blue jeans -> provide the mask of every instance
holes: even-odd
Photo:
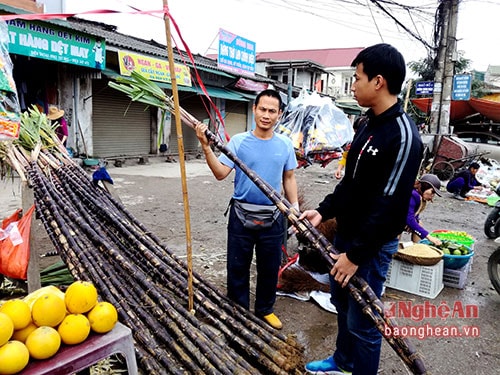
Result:
[[[283,214],[279,215],[270,229],[256,230],[246,229],[236,215],[234,211],[234,206],[231,206],[227,229],[228,233],[227,240],[227,290],[229,298],[249,310],[250,298],[250,271],[254,248],[255,248],[257,278],[256,283],[255,314],[262,317],[273,312],[273,308],[276,298],[279,268],[281,264],[282,248],[285,228]]]
[[[330,275],[332,302],[337,308],[338,331],[334,356],[335,362],[339,367],[356,375],[376,375],[378,370],[382,340],[382,335],[371,320],[363,313],[359,305],[350,295],[346,288],[342,288]],[[380,299],[388,268],[393,255],[397,250],[399,240],[395,239],[384,244],[374,258],[359,267],[356,274],[367,282]],[[350,242],[344,241],[337,235],[335,239],[335,245],[339,251],[345,252],[351,246]]]

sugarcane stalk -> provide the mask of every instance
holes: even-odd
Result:
[[[205,133],[209,141],[239,167],[279,209],[298,230],[324,258],[333,267],[334,261],[330,255],[339,253],[328,240],[312,226],[308,220],[299,220],[300,213],[295,210],[288,201],[277,192],[265,181],[260,178],[254,171],[249,168],[220,141],[214,134],[207,129]],[[389,325],[394,324],[394,320],[388,319],[383,312],[383,305],[375,301],[373,292],[367,283],[355,274],[349,282],[347,287],[354,299],[360,303],[363,310],[388,342],[414,374],[427,374],[425,366],[408,339],[395,340],[387,337],[382,323]],[[158,107],[173,112],[172,100],[165,95],[159,94],[157,89],[151,88],[149,92],[155,91],[153,95],[159,101],[164,101]],[[181,108],[180,113],[181,118],[185,124],[195,129],[199,121]],[[147,89],[156,85],[151,82],[147,84],[143,81],[147,79],[137,74],[132,74],[133,81],[141,81],[141,89]],[[130,80],[120,79],[121,84],[109,84],[113,87],[124,92],[128,90],[123,88],[129,85],[133,88]],[[359,289],[355,286],[362,286],[364,291],[368,293],[367,302],[359,294]],[[132,99],[140,97],[129,95]]]
[[[168,271],[158,267],[160,262],[160,260],[152,255],[144,245],[136,240],[137,235],[142,238],[142,233],[136,234],[136,237],[128,230],[133,228],[128,225],[129,223],[125,222],[120,225],[121,230],[125,235],[127,242],[131,242],[133,248],[140,256],[145,257],[156,266],[152,269],[160,271],[158,276],[162,276],[164,274],[171,274]],[[268,351],[266,347],[262,346],[260,349],[276,362],[282,366],[284,366],[286,362],[286,358],[273,351]],[[104,221],[116,223],[114,224],[116,225],[121,223],[110,218]],[[78,199],[73,198],[72,201],[74,201],[76,205],[80,205]],[[266,359],[260,357],[256,352],[256,357],[262,361],[266,361]],[[123,264],[122,267],[126,269],[128,264]],[[248,348],[248,345],[243,345],[242,348]],[[70,197],[73,192],[68,190]],[[272,364],[265,365],[269,368]],[[82,206],[80,210],[84,210]],[[233,322],[233,327],[236,322]],[[217,309],[213,308],[215,312]],[[82,189],[83,192],[86,189]],[[106,213],[109,213],[106,209]],[[91,219],[87,219],[88,222]]]
[[[33,176],[33,180],[38,183],[35,193],[43,196],[45,198],[38,201],[40,205],[46,204],[44,215],[46,217],[54,217],[51,221],[53,228],[57,228],[56,235],[59,230],[58,239],[60,240],[63,236],[67,239],[59,242],[65,250],[65,255],[69,257],[68,264],[72,265],[70,272],[81,279],[86,279],[89,272],[94,272],[93,268],[82,269],[81,264],[92,264],[88,259],[86,262],[78,262],[78,257],[73,250],[80,248],[81,238],[79,243],[75,241],[75,237],[68,233],[66,235],[62,233],[65,229],[64,223],[72,223],[68,220],[59,220],[62,225],[58,225],[58,218],[62,217],[56,213],[59,212],[58,207],[54,202],[56,201],[49,198],[50,191],[53,190],[49,184],[42,183],[45,179],[41,173],[39,173]],[[125,322],[129,321],[127,315],[131,314],[130,308],[125,315],[121,310],[120,307],[124,300],[117,300],[113,297],[118,293],[108,293],[110,286],[105,283],[103,285],[99,285],[99,289],[105,296],[107,300],[111,301],[116,306],[122,318]],[[145,341],[147,336],[143,336],[140,332],[147,330],[145,326],[141,329],[136,338],[136,333],[142,324],[140,319],[133,320],[139,327],[130,327],[134,333],[134,338]],[[165,359],[161,353],[156,353],[155,358]],[[103,278],[95,277],[94,282],[102,281]],[[90,248],[79,251],[79,254],[85,254],[86,250],[90,250]],[[147,345],[148,350],[152,351],[152,346]],[[149,345],[151,339],[148,337],[147,341]],[[159,367],[152,364],[150,365],[154,367]],[[104,280],[107,275],[103,275]],[[134,319],[134,315],[130,318]]]
[[[300,213],[295,210],[290,203],[270,186],[267,182],[263,180],[253,171],[249,168],[207,129],[206,134],[207,138],[222,152],[238,166],[285,215],[292,224],[296,226],[300,234],[306,237],[310,242],[320,253],[327,262],[333,267],[334,261],[330,255],[338,253],[331,243],[306,220],[299,220],[298,217]],[[395,321],[386,317],[381,302],[373,302],[379,300],[366,282],[357,275],[353,275],[347,286],[349,291],[356,301],[361,304],[363,312],[372,320],[374,324],[388,342],[414,374],[426,374],[427,370],[422,360],[408,339],[395,340],[385,335],[385,326],[394,326]],[[365,299],[359,295],[360,291],[366,295],[368,293],[368,300],[369,306],[364,304]],[[362,286],[362,290],[358,289],[355,285]]]
[[[65,206],[67,202],[64,202]],[[73,201],[75,200],[73,199],[72,199]],[[72,218],[70,217],[69,217],[70,219]],[[131,270],[130,270],[131,272],[133,271]],[[81,226],[80,225],[80,227],[81,227]],[[78,237],[78,236],[77,235],[77,237]]]
[[[33,126],[26,128],[9,158],[18,161],[20,174],[27,172],[34,187],[37,214],[46,229],[52,243],[61,250],[59,254],[73,277],[95,282],[108,300],[117,306],[121,319],[130,318],[141,329],[139,333],[134,332],[134,339],[140,344],[137,351],[139,365],[149,373],[163,373],[162,369],[176,368],[172,361],[156,359],[170,356],[149,337],[160,331],[150,313],[142,309],[136,315],[130,301],[142,301],[149,306],[154,302],[152,309],[157,320],[167,325],[166,317],[160,316],[162,309],[173,306],[169,301],[161,298],[161,292],[155,285],[156,280],[163,280],[155,266],[162,263],[162,271],[170,274],[178,272],[178,285],[168,290],[182,298],[185,294],[186,266],[129,212],[122,205],[92,183],[87,174],[70,159],[44,116],[33,109],[25,120]],[[277,347],[281,352],[301,354],[303,349],[288,337],[272,333],[264,323],[233,304],[207,283],[196,280],[197,284],[214,299],[205,313],[222,327],[229,342],[239,342],[240,352],[251,353],[249,360],[272,373],[285,374],[281,367],[297,371],[282,354],[275,352],[272,348]],[[227,366],[223,369],[232,373],[252,373],[256,370],[233,350],[220,356]],[[134,269],[123,266],[132,259],[128,254],[134,254],[134,258],[143,271],[144,282],[140,282],[143,288],[132,288],[130,293],[122,291],[121,285],[133,284],[137,279],[131,279]],[[243,327],[249,319],[249,330],[244,339],[233,340],[234,332],[224,323]],[[187,312],[183,308],[169,317],[178,327],[183,327]],[[223,345],[222,340],[202,324],[199,329],[213,343]],[[186,353],[162,330],[159,336],[170,342],[173,352]],[[222,311],[217,306],[217,299],[224,301],[223,314],[228,317],[223,323],[214,318]],[[155,101],[154,97],[135,93],[135,99]],[[179,340],[190,341],[181,337],[182,329],[177,329]],[[117,254],[127,254],[127,258],[122,258],[117,262]],[[199,292],[199,300],[206,300],[206,296]],[[196,373],[200,368],[187,366]],[[147,285],[151,287],[149,293],[143,290]],[[197,320],[193,317],[191,325],[196,326]],[[199,334],[192,334],[190,339],[197,338]],[[113,272],[116,278],[111,277],[107,272]],[[145,254],[150,259],[144,263]],[[94,234],[88,227],[94,227]],[[206,351],[206,344],[200,351]],[[184,113],[178,117],[186,118]],[[184,372],[175,370],[175,374]],[[149,324],[144,325],[141,319]]]

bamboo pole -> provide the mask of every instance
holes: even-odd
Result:
[[[186,260],[188,275],[188,309],[193,312],[193,285],[192,262],[192,247],[190,222],[189,203],[186,176],[183,139],[179,100],[173,54],[171,39],[170,21],[168,13],[167,11],[164,15],[169,66],[174,104],[174,111],[176,126],[180,165],[184,209],[186,236],[186,244],[187,260]],[[168,10],[168,0],[163,0],[163,4],[164,10]]]

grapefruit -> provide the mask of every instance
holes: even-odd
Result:
[[[87,314],[90,324],[91,329],[95,332],[100,333],[105,333],[113,329],[118,320],[118,314],[116,309],[111,303],[107,302],[100,302]]]
[[[28,326],[31,321],[31,312],[29,304],[21,299],[10,299],[0,306],[0,312],[7,314],[11,318],[14,325],[14,330],[22,329]]]
[[[36,359],[46,359],[51,357],[56,354],[60,347],[61,342],[61,338],[57,330],[52,327],[46,326],[42,326],[37,328],[32,332],[28,336],[26,340],[25,344],[29,351],[30,356]]]
[[[27,327],[24,328],[19,330],[15,330],[13,334],[11,339],[19,341],[24,343],[25,342],[28,335],[37,328],[39,327],[32,322],[30,322]]]
[[[97,291],[95,287],[92,283],[85,281],[75,281],[68,287],[65,293],[65,301],[67,309],[70,313],[75,314],[81,314],[85,313],[89,311],[97,304],[98,300],[98,295]]]
[[[66,306],[64,300],[56,295],[50,293],[46,293],[36,299],[32,306],[32,317],[33,321],[38,327],[45,326],[54,327],[61,323],[64,318],[66,314]]]
[[[58,332],[61,337],[63,343],[70,345],[78,344],[84,341],[88,336],[90,332],[90,324],[88,319],[85,315],[81,314],[68,314],[61,323],[58,328]]]
[[[26,346],[21,342],[14,340],[12,340],[0,347],[0,375],[7,375],[14,374],[19,372],[25,368],[29,361],[29,352]]]
[[[4,345],[6,342],[10,340],[14,331],[14,325],[11,319],[7,314],[3,313],[0,312],[0,346]]]

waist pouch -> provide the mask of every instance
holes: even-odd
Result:
[[[251,204],[233,200],[233,206],[234,206],[236,215],[245,228],[253,230],[266,229],[271,228],[276,219],[279,217],[280,213],[279,209],[275,206]]]

